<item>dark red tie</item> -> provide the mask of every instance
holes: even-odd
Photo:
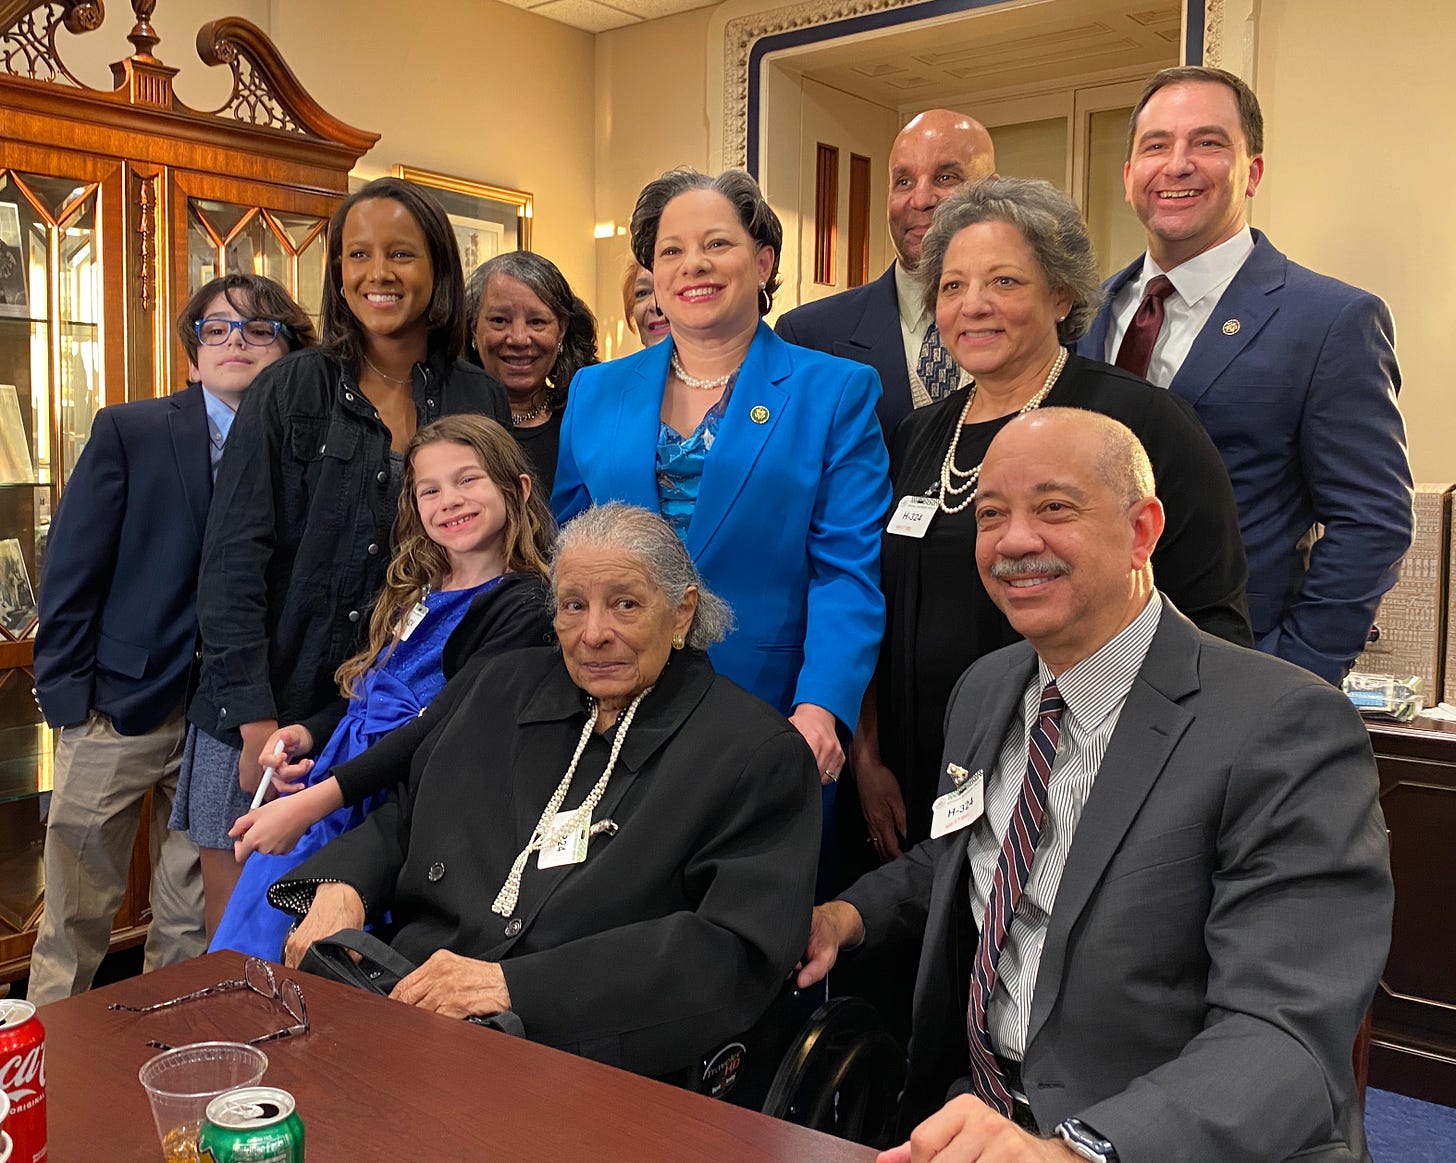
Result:
[[[1153,350],[1163,326],[1165,316],[1164,301],[1175,288],[1165,275],[1158,275],[1151,280],[1123,338],[1115,361],[1116,365],[1142,377],[1146,377]]]
[[[1008,1118],[1013,1114],[1013,1099],[996,1057],[989,1030],[988,1007],[998,979],[998,966],[1011,921],[1023,895],[1044,823],[1049,781],[1060,737],[1060,720],[1065,704],[1054,681],[1042,691],[1038,719],[1030,734],[1028,761],[1020,796],[1007,827],[980,931],[969,994],[968,1028],[972,1085],[979,1098]]]

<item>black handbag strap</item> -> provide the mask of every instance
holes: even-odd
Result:
[[[305,953],[298,968],[303,971],[384,996],[388,995],[399,982],[417,967],[377,936],[361,930],[343,930],[330,936],[316,940]],[[489,1016],[474,1016],[465,1020],[518,1037],[526,1037],[520,1016],[508,1010]],[[350,954],[359,954],[358,961]]]
[[[314,941],[298,964],[301,970],[377,994],[387,996],[398,982],[417,967],[378,937],[361,930],[343,930],[330,936]],[[358,962],[351,954],[359,954]]]

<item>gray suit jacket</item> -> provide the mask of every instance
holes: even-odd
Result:
[[[1168,603],[1158,630],[1126,703],[1078,825],[1039,963],[1022,1077],[1041,1128],[1076,1115],[1113,1142],[1123,1163],[1262,1163],[1293,1158],[1369,1163],[1351,1067],[1351,1049],[1388,950],[1393,894],[1373,757],[1365,728],[1346,698],[1302,669],[1200,633]],[[969,914],[965,831],[923,843],[903,858],[863,878],[844,895],[864,916],[868,943],[922,940],[903,1119],[911,1125],[939,1106],[949,1085],[968,1072],[965,1026],[967,988],[978,920]],[[948,706],[945,760],[990,773],[1037,661],[1029,644],[1020,643],[983,658],[963,676]]]

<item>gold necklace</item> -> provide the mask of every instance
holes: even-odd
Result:
[[[973,502],[981,467],[980,462],[967,472],[955,467],[955,457],[961,432],[965,425],[975,397],[976,383],[971,379],[966,401],[953,433],[940,473],[939,509],[948,515],[959,513]],[[1039,406],[1053,387],[1068,358],[1067,348],[1059,347],[1058,355],[1041,389],[1019,409],[1017,415],[1025,415]],[[961,497],[965,498],[953,506],[948,503],[947,497]]]
[[[412,376],[402,379],[391,376],[385,373],[370,361],[368,357],[361,352],[361,356],[366,364],[376,375],[385,380],[392,383],[402,385],[412,385],[413,381]]]

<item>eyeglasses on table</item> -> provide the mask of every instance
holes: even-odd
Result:
[[[247,1045],[258,1045],[311,1031],[304,993],[297,982],[291,979],[278,980],[269,964],[256,957],[246,958],[243,977],[224,981],[176,998],[146,1006],[134,1006],[121,1003],[109,1003],[108,1010],[147,1014],[203,998],[237,990],[247,990],[266,999],[278,1001],[294,1023],[281,1030],[247,1041]],[[176,1047],[157,1040],[149,1040],[146,1045],[167,1051]]]

